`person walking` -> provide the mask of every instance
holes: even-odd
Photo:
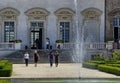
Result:
[[[49,50],[50,48],[50,39],[48,38],[46,38],[46,49]]]
[[[34,57],[35,68],[36,66],[37,68],[38,58],[40,58],[39,54],[38,54],[37,50],[35,50]]]
[[[38,38],[35,40],[36,44],[36,48],[39,49],[40,49],[40,39]]]
[[[58,58],[59,54],[57,50],[56,50],[54,54],[55,66],[58,67]]]
[[[53,65],[53,62],[54,54],[52,50],[50,50],[50,52],[48,56],[49,61],[50,63],[50,67],[54,66]]]
[[[28,52],[25,52],[24,57],[26,68],[28,65],[29,56]]]

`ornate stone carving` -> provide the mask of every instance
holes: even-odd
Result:
[[[6,9],[2,9],[0,12],[0,16],[1,14],[2,19],[8,20],[9,19],[16,19],[16,18],[19,14],[20,13],[16,10],[11,8],[4,8]]]
[[[60,8],[62,9],[58,9],[55,13],[57,15],[73,15],[75,13],[73,11],[67,8]]]
[[[62,8],[62,9],[57,10],[55,13],[59,20],[71,20],[74,14],[75,13],[71,10],[66,8]]]
[[[81,12],[84,17],[84,19],[99,19],[99,17],[102,13],[103,12],[95,8],[87,8],[89,9],[85,9],[85,10]]]
[[[26,16],[27,15],[29,19],[34,20],[46,20],[46,16],[50,13],[49,12],[43,9],[39,8],[33,8],[35,9],[31,9],[25,12]]]

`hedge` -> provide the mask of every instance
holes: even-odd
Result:
[[[98,60],[100,61],[93,60],[88,62],[99,64],[105,64],[105,61],[102,61]]]
[[[96,63],[85,62],[81,65],[84,67],[93,69],[97,69],[97,65],[98,66]]]
[[[119,67],[120,69],[120,64],[106,64],[106,65],[114,67]]]
[[[101,71],[113,74],[118,75],[120,75],[120,65],[119,63],[118,65],[119,61],[113,62],[112,60],[111,62],[109,61],[105,62],[107,61],[91,61],[87,62],[84,62],[82,65],[83,67],[93,69],[97,69]]]
[[[2,69],[8,62],[8,60],[1,60],[0,63],[0,69]]]
[[[0,83],[8,83],[8,80],[0,80]]]
[[[6,60],[4,60],[0,61],[1,68],[0,71],[0,77],[8,77],[12,75],[13,68],[12,63]]]
[[[106,65],[99,65],[98,68],[99,70],[105,72],[117,75],[120,75],[120,68],[118,67],[114,67]]]

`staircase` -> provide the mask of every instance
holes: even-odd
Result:
[[[23,57],[26,50],[21,50],[17,51],[11,54],[4,57],[3,59],[6,59],[16,64],[20,64],[24,63],[24,58]],[[72,60],[69,52],[67,51],[61,50],[63,51],[58,51],[59,53],[59,62],[62,63],[68,63],[72,62]],[[49,51],[47,50],[38,50],[39,56],[40,54],[40,58],[38,62],[39,63],[49,63],[48,57]],[[34,51],[35,50],[27,50],[30,55],[29,63],[34,63],[33,59]]]
[[[3,57],[3,59],[7,59],[12,62],[18,64],[16,63],[20,64],[24,63],[24,59],[23,56],[26,50],[18,50],[20,51],[16,51],[11,54],[7,55],[8,56]],[[111,50],[107,50],[103,49],[105,50],[88,50],[86,51],[86,55],[83,56],[84,58],[83,62],[84,61],[88,61],[92,59],[92,55],[99,55],[97,54],[102,55],[103,55],[107,58],[109,59],[111,55],[112,50],[111,52]],[[70,50],[58,50],[59,54],[59,62],[62,63],[73,63],[72,56],[73,58],[72,51]],[[49,63],[48,57],[49,51],[47,50],[38,50],[39,56],[40,54],[40,58],[38,62],[39,63]],[[30,55],[29,63],[34,63],[33,59],[34,51],[35,50],[27,50]]]

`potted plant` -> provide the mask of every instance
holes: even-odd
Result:
[[[64,43],[63,40],[56,40],[56,43]]]
[[[21,43],[23,41],[19,39],[17,39],[13,41],[15,41],[15,43]]]
[[[56,40],[56,48],[58,49],[62,49],[63,47],[63,42],[64,44],[63,40]]]

